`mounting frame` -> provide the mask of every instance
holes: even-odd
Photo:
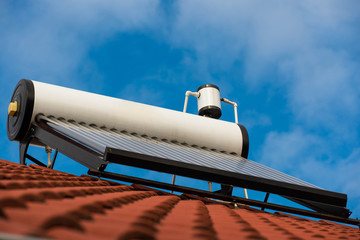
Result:
[[[139,184],[143,185],[162,189],[167,190],[172,190],[178,192],[191,194],[203,197],[211,198],[234,203],[235,204],[241,204],[258,207],[262,209],[269,209],[279,211],[311,217],[316,218],[334,221],[359,226],[360,228],[360,220],[336,216],[329,214],[322,213],[291,207],[270,203],[267,202],[267,199],[263,201],[265,202],[249,199],[212,192],[176,185],[141,178],[103,171],[89,169],[88,174],[94,176],[116,180],[135,184]],[[269,193],[265,194],[268,198]]]

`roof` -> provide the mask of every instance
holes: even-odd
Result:
[[[360,239],[360,232],[357,228],[322,220],[318,221],[303,218],[282,213],[270,213],[241,205],[235,209],[232,205],[194,196],[188,194],[176,195],[135,184],[127,185],[99,179],[85,175],[78,176],[35,165],[25,166],[0,159],[0,238],[7,236],[30,236],[40,238],[73,239],[184,239],[332,239]]]

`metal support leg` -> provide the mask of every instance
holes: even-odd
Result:
[[[247,190],[246,188],[242,189],[244,190],[244,194],[246,199],[248,199],[248,195]]]
[[[172,178],[172,185],[175,185],[176,175],[174,174]],[[171,193],[173,193],[173,190],[171,190]]]
[[[28,159],[37,164],[41,166],[45,167],[47,166],[35,158],[27,154],[28,148],[31,141],[34,137],[33,133],[34,131],[32,127],[31,129],[31,134],[27,136],[24,140],[19,143],[19,150],[20,164],[25,165],[26,165],[26,159]]]
[[[208,182],[209,188],[209,192],[212,192],[212,182]]]
[[[55,152],[50,166],[48,167],[52,169],[54,168],[55,161],[58,153],[58,150],[55,150]]]
[[[25,140],[19,143],[19,148],[20,160],[20,164],[25,165],[26,165],[26,158],[27,152],[30,142],[32,138],[33,137],[27,137]]]
[[[36,164],[43,167],[47,167],[45,164],[35,158],[30,155],[27,154],[24,156]]]
[[[267,192],[264,200],[265,204],[268,200],[270,194],[268,193]],[[265,210],[265,207],[262,207],[261,210]]]

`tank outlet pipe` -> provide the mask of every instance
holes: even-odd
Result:
[[[186,113],[188,100],[189,95],[191,95],[197,98],[201,97],[200,96],[200,94],[201,93],[197,92],[186,91],[185,96],[185,100],[184,105],[183,112]]]
[[[238,120],[237,107],[237,103],[231,101],[225,98],[221,98],[221,101],[225,103],[227,103],[233,105],[234,109],[235,121],[236,124],[238,124]]]

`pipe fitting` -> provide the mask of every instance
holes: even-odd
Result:
[[[15,102],[10,102],[8,109],[8,114],[9,116],[13,116],[17,113],[19,109],[19,105],[17,101],[13,101]]]

